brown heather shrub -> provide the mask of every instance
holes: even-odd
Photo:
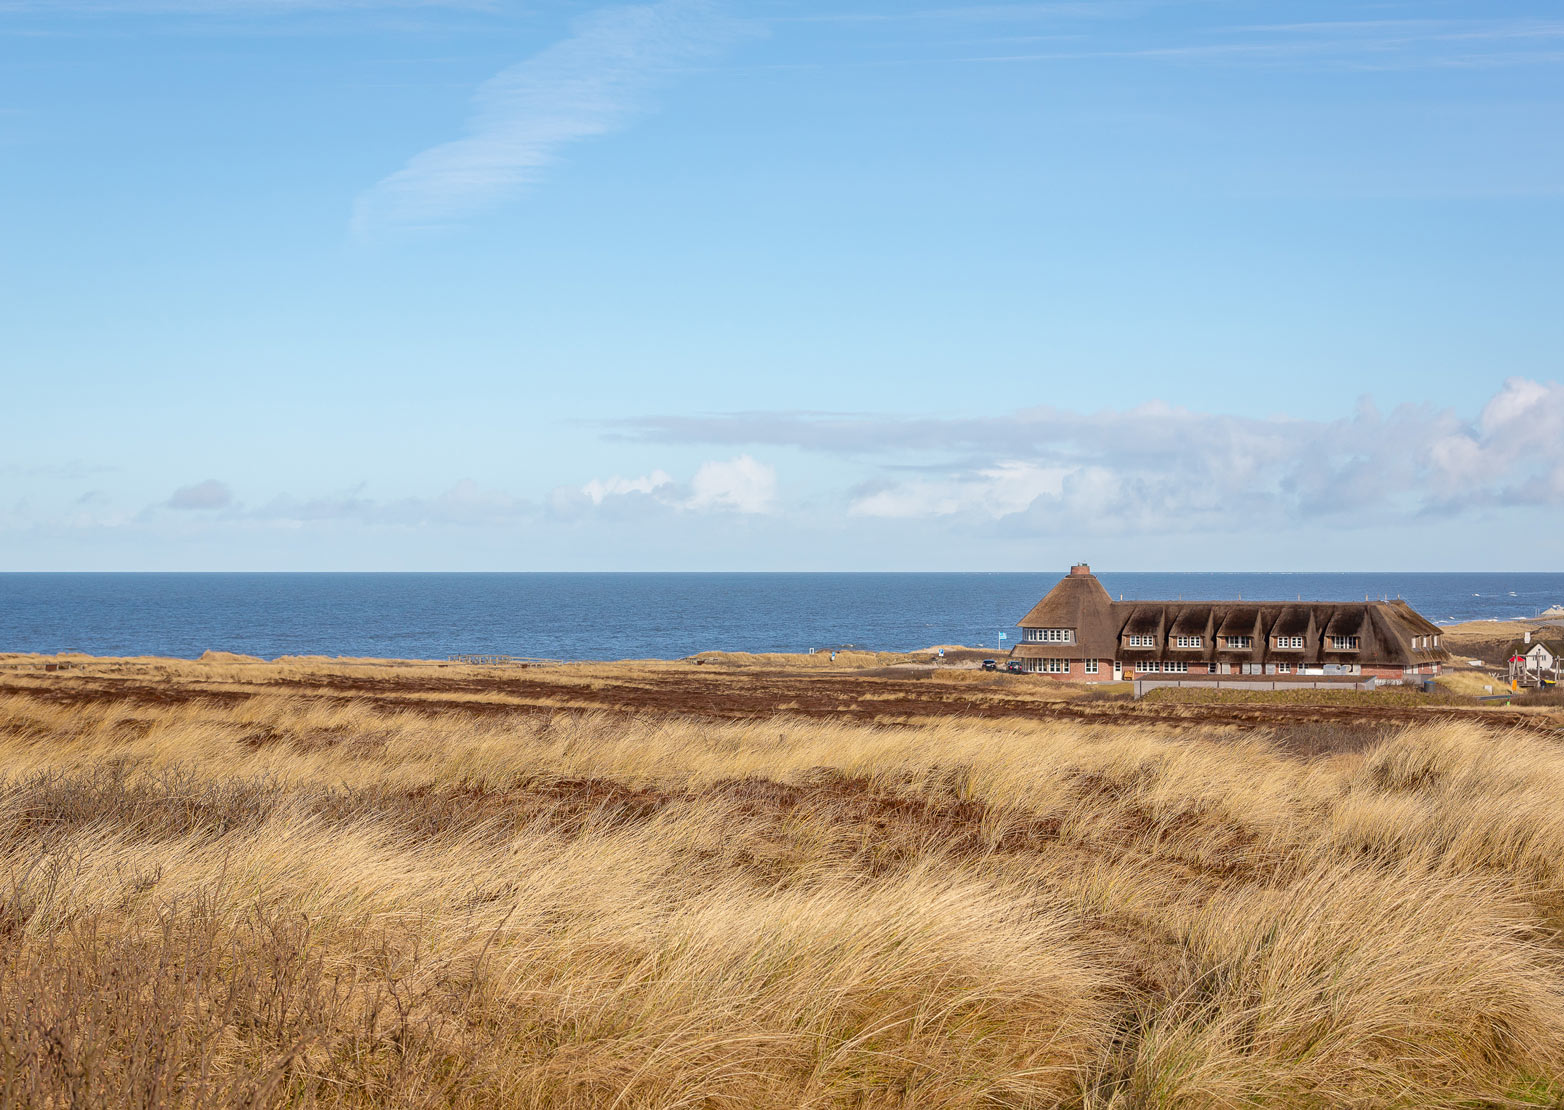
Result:
[[[161,683],[132,697],[69,701],[43,683],[0,698],[0,1107],[1069,1107],[1073,1108],[1561,1106],[1564,1075],[1564,747],[1542,735],[1445,722],[1405,728],[1341,720],[1264,728],[951,718],[895,727],[796,717],[735,721],[574,711],[468,712],[454,695],[431,712],[373,667],[319,672],[321,695],[275,689],[271,664],[169,665]]]

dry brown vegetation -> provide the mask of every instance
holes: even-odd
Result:
[[[55,674],[12,668],[0,681],[0,1106],[923,1107],[1564,1106],[1564,716],[1397,705],[1162,706],[1070,696],[1044,683],[864,677],[683,664],[517,671],[218,661],[93,662]]]
[[[1501,620],[1475,620],[1441,627],[1442,642],[1454,657],[1454,667],[1459,668],[1470,658],[1482,659],[1492,666],[1503,668],[1507,655],[1506,649],[1527,631],[1540,632],[1549,627],[1541,621]],[[1554,627],[1547,635],[1558,632]]]

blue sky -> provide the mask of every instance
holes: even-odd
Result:
[[[1556,569],[1564,541],[1564,287],[1564,16],[1555,5],[1445,2],[735,3],[677,0],[622,6],[493,0],[0,0],[0,569],[1039,569],[1083,558],[1117,569]]]

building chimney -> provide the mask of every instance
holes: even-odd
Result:
[[[1071,566],[1069,573],[1071,577],[1088,576],[1092,573],[1089,564],[1083,562]]]

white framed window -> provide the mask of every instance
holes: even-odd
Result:
[[[1279,663],[1277,666],[1277,672],[1283,674],[1290,674],[1292,671],[1292,663]]]
[[[1360,640],[1358,636],[1332,635],[1330,639],[1332,649],[1338,651],[1359,650]]]
[[[1162,669],[1162,664],[1158,661],[1143,661],[1135,664],[1135,669],[1136,673],[1159,673]]]
[[[1176,637],[1176,646],[1180,648],[1200,648],[1202,645],[1202,636],[1193,636],[1181,635]]]
[[[1151,635],[1132,635],[1127,636],[1128,646],[1133,647],[1155,647],[1155,637]]]
[[[1029,671],[1036,673],[1057,674],[1066,674],[1070,673],[1069,661],[1058,659],[1029,659],[1027,663]]]
[[[1253,647],[1253,637],[1247,635],[1225,636],[1224,638],[1227,649],[1248,649]]]
[[[1025,633],[1026,640],[1031,642],[1074,643],[1074,630],[1058,628],[1026,628]]]
[[[1438,648],[1440,644],[1440,635],[1433,635],[1433,647]]]
[[[1084,674],[1099,674],[1099,661],[1095,659],[1084,660]]]
[[[1276,636],[1276,647],[1279,649],[1302,649],[1304,645],[1304,638],[1301,635],[1297,636]]]
[[[1163,671],[1169,673],[1188,673],[1189,667],[1188,662],[1182,661],[1165,661],[1163,664]]]

